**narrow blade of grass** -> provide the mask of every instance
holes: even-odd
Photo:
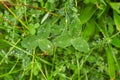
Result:
[[[108,64],[108,73],[110,77],[111,80],[114,80],[115,78],[115,65],[114,60],[111,49],[110,45],[106,47],[106,51]]]

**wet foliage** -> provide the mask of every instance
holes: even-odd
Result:
[[[119,80],[120,78],[120,47],[120,2],[116,0],[14,0],[4,1],[0,0],[0,80],[18,80],[16,79],[23,80]]]

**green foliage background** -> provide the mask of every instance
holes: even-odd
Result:
[[[0,59],[0,80],[15,80],[17,79],[22,80],[120,80],[120,57],[119,52],[120,54],[120,34],[119,36],[120,30],[120,2],[116,0],[11,0],[8,2],[12,5],[9,6],[1,0],[0,3]]]

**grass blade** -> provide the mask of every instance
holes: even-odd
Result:
[[[110,80],[114,80],[115,78],[115,66],[114,59],[112,53],[111,47],[110,44],[107,48],[106,46],[106,51],[108,64],[108,73],[110,77]]]

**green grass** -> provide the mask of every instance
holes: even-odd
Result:
[[[0,3],[0,80],[58,80],[120,80],[120,54],[119,56],[120,50],[120,34],[119,36],[120,30],[120,2],[117,2],[117,0],[77,0],[36,0],[38,1],[30,0],[11,0],[8,2],[12,5],[10,6],[1,0]]]

